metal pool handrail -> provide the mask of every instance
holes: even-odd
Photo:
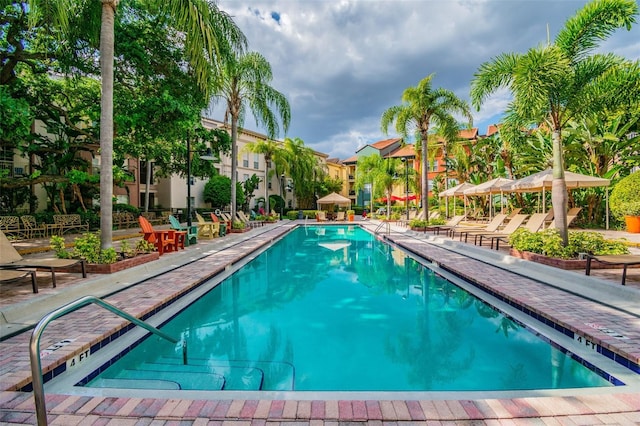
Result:
[[[94,296],[85,296],[59,308],[43,317],[34,328],[31,336],[29,349],[32,378],[32,384],[35,401],[36,415],[38,426],[44,426],[48,425],[42,373],[40,351],[39,352],[40,338],[46,326],[52,321],[72,311],[91,303],[97,304],[110,311],[174,344],[180,341],[172,337],[141,320],[98,298]],[[183,363],[187,364],[186,343],[183,339]]]

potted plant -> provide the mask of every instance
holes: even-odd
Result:
[[[347,210],[346,212],[348,222],[349,221],[354,221],[355,219],[355,210]]]
[[[611,211],[616,218],[625,220],[627,231],[633,233],[640,233],[640,170],[627,176],[619,181],[613,189],[611,193],[610,201]]]

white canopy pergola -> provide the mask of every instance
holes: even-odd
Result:
[[[465,216],[466,214],[466,196],[464,195],[464,191],[471,188],[476,186],[467,182],[465,182],[458,185],[448,189],[439,193],[439,197],[447,197],[446,204],[447,209],[446,213],[448,216],[448,198],[454,196],[464,196],[464,200]],[[455,215],[456,206],[454,202],[454,209],[453,214]]]
[[[487,195],[491,198],[492,194],[501,194],[501,204],[502,202],[502,192],[501,187],[506,184],[512,182],[512,180],[505,178],[499,177],[475,186],[464,191],[464,196],[478,196]],[[493,203],[490,199],[489,208],[489,214],[492,218],[493,210]]]
[[[317,200],[317,206],[319,210],[322,205],[335,205],[346,206],[351,207],[351,200],[337,193],[334,192],[330,194]]]
[[[502,186],[503,192],[542,192],[543,206],[542,204],[543,211],[546,211],[546,203],[545,190],[551,189],[553,181],[553,170],[550,168],[520,179],[513,181]],[[611,180],[594,176],[580,174],[568,171],[564,171],[564,175],[567,189],[571,189],[595,187],[609,186]],[[609,229],[608,190],[606,192],[606,228]]]

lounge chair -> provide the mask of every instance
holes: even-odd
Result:
[[[336,215],[336,221],[345,221],[345,212],[343,211],[338,211]]]
[[[238,211],[237,214],[238,218],[244,222],[246,226],[248,226],[252,228],[260,226],[262,226],[262,222],[258,221],[252,220],[242,211]]]
[[[426,227],[426,231],[433,230],[435,234],[439,234],[442,229],[448,231],[452,228],[458,225],[465,217],[465,215],[457,215],[452,217],[448,222],[442,225],[430,225]]]
[[[33,293],[38,293],[38,288],[36,278],[36,272],[32,270],[6,270],[0,269],[0,282],[5,281],[9,281],[18,280],[22,278],[29,277],[31,278]]]
[[[581,210],[581,208],[577,207],[579,208],[571,208],[567,213],[567,227],[569,227],[572,223],[577,217],[577,216]],[[547,228],[551,229],[555,229],[556,228],[555,219],[553,219]]]
[[[185,233],[174,230],[156,230],[147,219],[140,215],[138,218],[142,231],[144,240],[154,244],[160,255],[162,255],[167,252],[178,251],[179,247],[184,246],[184,238]]]
[[[543,226],[545,218],[547,214],[545,213],[535,213],[529,218],[525,224],[520,227],[534,233],[539,231]],[[500,241],[508,243],[509,235],[502,235],[498,236],[491,236],[491,246],[492,248],[495,241],[496,250],[498,250]]]
[[[173,229],[177,231],[184,232],[186,235],[185,245],[188,246],[192,244],[196,244],[197,242],[198,229],[197,226],[182,226],[180,222],[172,214],[169,217],[170,224]]]
[[[215,213],[211,212],[210,215],[213,223],[219,223],[220,228],[219,235],[221,236],[225,236],[231,229],[229,224],[222,218],[218,217]]]
[[[475,225],[459,225],[452,228],[449,231],[451,238],[455,238],[455,233],[458,232],[460,237],[461,242],[464,235],[465,242],[467,242],[469,234],[473,232],[498,232],[499,229],[503,224],[507,217],[507,214],[498,214],[488,223],[482,227]]]
[[[198,222],[197,224],[198,228],[198,236],[205,238],[213,239],[219,235],[220,226],[219,222],[207,222],[200,214],[196,212],[195,214]]]
[[[496,237],[507,237],[513,233],[517,229],[522,225],[528,216],[529,215],[523,214],[516,214],[502,230],[495,232],[486,232],[482,231],[478,232],[470,232],[469,235],[474,235],[474,244],[482,246],[483,239],[490,239]]]
[[[318,210],[316,214],[316,219],[318,222],[322,222],[327,221],[326,215],[325,211],[321,210]]]
[[[586,267],[585,274],[590,275],[591,268],[591,264],[592,260],[605,264],[614,265],[623,265],[622,281],[621,282],[622,285],[626,285],[626,280],[627,270],[628,266],[640,265],[640,255],[635,255],[632,254],[628,255],[600,255],[602,256],[588,255],[586,257]]]
[[[55,289],[56,286],[56,271],[66,270],[77,265],[81,267],[82,277],[86,277],[85,261],[78,259],[37,258],[24,259],[13,246],[2,231],[0,231],[0,257],[1,259],[0,268],[5,269],[20,269],[27,268],[42,269],[50,271],[52,276],[52,284]]]

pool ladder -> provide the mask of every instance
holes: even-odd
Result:
[[[383,221],[378,225],[374,231],[374,235],[375,233],[376,235],[380,232],[382,232],[381,229],[386,226],[386,234],[389,235],[390,233],[390,222]]]
[[[127,320],[172,343],[176,344],[181,341],[170,336],[141,320],[98,298],[94,296],[85,296],[59,308],[43,317],[35,327],[32,333],[29,347],[32,378],[32,384],[35,402],[36,414],[37,422],[38,426],[45,426],[48,424],[44,391],[40,352],[39,348],[41,336],[45,328],[50,322],[79,308],[92,303],[96,304]],[[184,366],[187,364],[187,347],[186,342],[183,338],[182,343],[182,354]]]

